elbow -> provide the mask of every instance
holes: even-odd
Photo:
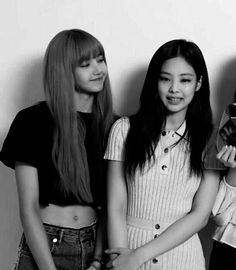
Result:
[[[210,215],[211,212],[201,211],[194,209],[196,210],[194,210],[190,212],[189,213],[190,216],[189,216],[192,221],[192,225],[193,223],[196,230],[197,231],[199,231],[205,227],[208,223]]]
[[[24,227],[24,225],[29,223],[31,219],[35,217],[39,217],[40,216],[40,212],[39,207],[38,205],[32,205],[30,206],[20,206],[19,213],[21,222],[23,227]]]
[[[198,223],[197,221],[199,229],[199,230],[203,229],[208,223],[210,214],[203,214],[197,217]]]
[[[113,219],[114,217],[115,221],[118,217],[123,218],[121,217],[126,217],[126,207],[122,204],[118,205],[112,205],[114,206],[110,205],[110,207],[108,204],[108,218],[112,218]]]
[[[205,227],[208,223],[209,219],[209,215],[205,217],[202,219],[201,229]]]

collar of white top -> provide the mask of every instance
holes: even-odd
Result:
[[[175,133],[181,137],[182,135],[183,137],[186,127],[186,121],[184,121],[181,125],[175,132]]]

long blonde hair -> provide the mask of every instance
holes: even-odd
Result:
[[[52,159],[60,177],[60,186],[66,196],[72,194],[77,197],[79,203],[93,203],[93,197],[91,192],[90,181],[87,158],[84,142],[86,130],[83,121],[77,115],[74,102],[74,93],[75,89],[74,74],[75,67],[79,65],[85,60],[102,55],[106,62],[104,49],[100,42],[92,35],[82,30],[76,29],[60,31],[50,42],[46,51],[44,61],[44,88],[47,103],[51,111],[54,121],[54,137],[52,153]],[[110,84],[108,74],[104,83],[104,89],[100,92],[95,94],[92,111],[95,118],[94,128],[99,142],[101,155],[103,153],[110,126],[112,122],[112,102]]]

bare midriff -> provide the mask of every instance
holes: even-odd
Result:
[[[73,228],[77,229],[91,225],[96,219],[97,217],[97,213],[95,209],[89,206],[83,206],[79,205],[67,206],[63,207],[52,204],[48,204],[50,205],[44,208],[41,208],[40,213],[41,211],[41,218],[43,223],[59,226]]]

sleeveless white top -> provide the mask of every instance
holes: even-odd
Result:
[[[127,228],[130,248],[136,248],[155,238],[170,225],[187,214],[191,210],[193,198],[200,184],[201,178],[194,175],[190,175],[190,161],[189,144],[186,139],[182,139],[180,143],[173,147],[173,144],[178,141],[184,133],[186,126],[185,121],[177,131],[163,132],[159,142],[155,150],[155,161],[150,164],[146,163],[143,171],[136,170],[134,177],[131,179],[127,179],[128,199],[127,212]],[[144,270],[201,270],[205,269],[205,262],[199,238],[196,234],[184,243],[172,250],[144,264],[140,269]],[[109,160],[124,161],[124,149],[126,137],[130,126],[128,117],[122,117],[114,123],[109,137],[107,149],[104,158]]]

